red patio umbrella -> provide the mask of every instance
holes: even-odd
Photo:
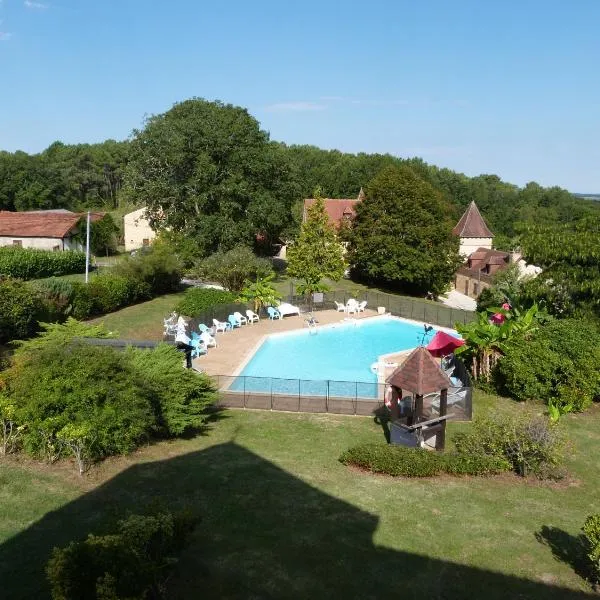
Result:
[[[453,353],[456,349],[465,344],[464,340],[455,337],[442,331],[438,331],[426,347],[432,356],[437,357],[442,357]]]

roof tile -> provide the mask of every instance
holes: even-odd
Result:
[[[454,234],[462,238],[493,238],[493,233],[490,231],[482,217],[474,201],[473,200],[453,230]]]
[[[451,387],[452,383],[448,376],[442,371],[438,363],[431,355],[424,346],[419,346],[411,353],[401,366],[400,366],[387,378],[387,383],[399,389],[410,391],[418,395],[423,395]]]

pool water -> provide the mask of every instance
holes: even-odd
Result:
[[[234,391],[270,392],[287,394],[378,397],[377,375],[371,371],[371,366],[382,355],[410,349],[422,343],[427,343],[435,333],[435,329],[425,335],[423,325],[414,324],[391,317],[379,317],[371,319],[344,323],[268,336],[242,371],[230,387]]]

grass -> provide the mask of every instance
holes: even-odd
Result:
[[[163,319],[167,317],[184,294],[184,291],[157,297],[149,301],[127,307],[115,312],[93,319],[90,323],[98,324],[102,323],[108,331],[114,332],[120,337],[124,339],[159,341],[163,339]]]
[[[413,480],[374,476],[341,465],[336,458],[350,445],[382,438],[381,428],[369,418],[227,410],[203,434],[191,439],[154,444],[130,456],[106,460],[81,481],[67,462],[50,467],[12,458],[0,462],[0,578],[5,598],[46,598],[43,566],[52,547],[102,528],[127,511],[145,511],[148,506],[189,507],[202,519],[170,583],[169,598],[484,598],[489,600],[511,598],[552,599],[585,598],[591,589],[575,571],[579,549],[579,531],[587,515],[598,510],[600,431],[600,412],[597,408],[586,414],[565,417],[563,424],[574,444],[567,465],[573,479],[556,484],[525,481],[509,475],[496,478],[442,478]],[[512,411],[514,403],[478,393],[474,404],[480,413],[497,404]],[[466,426],[451,424],[451,432]]]

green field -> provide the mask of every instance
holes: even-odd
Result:
[[[147,446],[131,456],[107,460],[81,481],[67,463],[51,466],[10,458],[0,462],[0,578],[3,598],[46,598],[43,567],[52,547],[102,529],[127,511],[143,511],[151,507],[189,507],[201,520],[170,584],[169,598],[326,598],[563,599],[588,597],[590,589],[578,572],[579,532],[586,515],[598,510],[600,471],[600,412],[597,407],[588,414],[565,417],[563,424],[573,442],[568,461],[569,478],[556,484],[525,481],[509,475],[493,478],[441,478],[412,480],[370,475],[341,465],[336,459],[346,447],[364,441],[384,440],[381,428],[370,418],[225,410],[199,437]],[[474,405],[480,414],[499,401],[507,410],[516,406],[508,401],[478,394]],[[453,423],[451,431],[469,426]]]

